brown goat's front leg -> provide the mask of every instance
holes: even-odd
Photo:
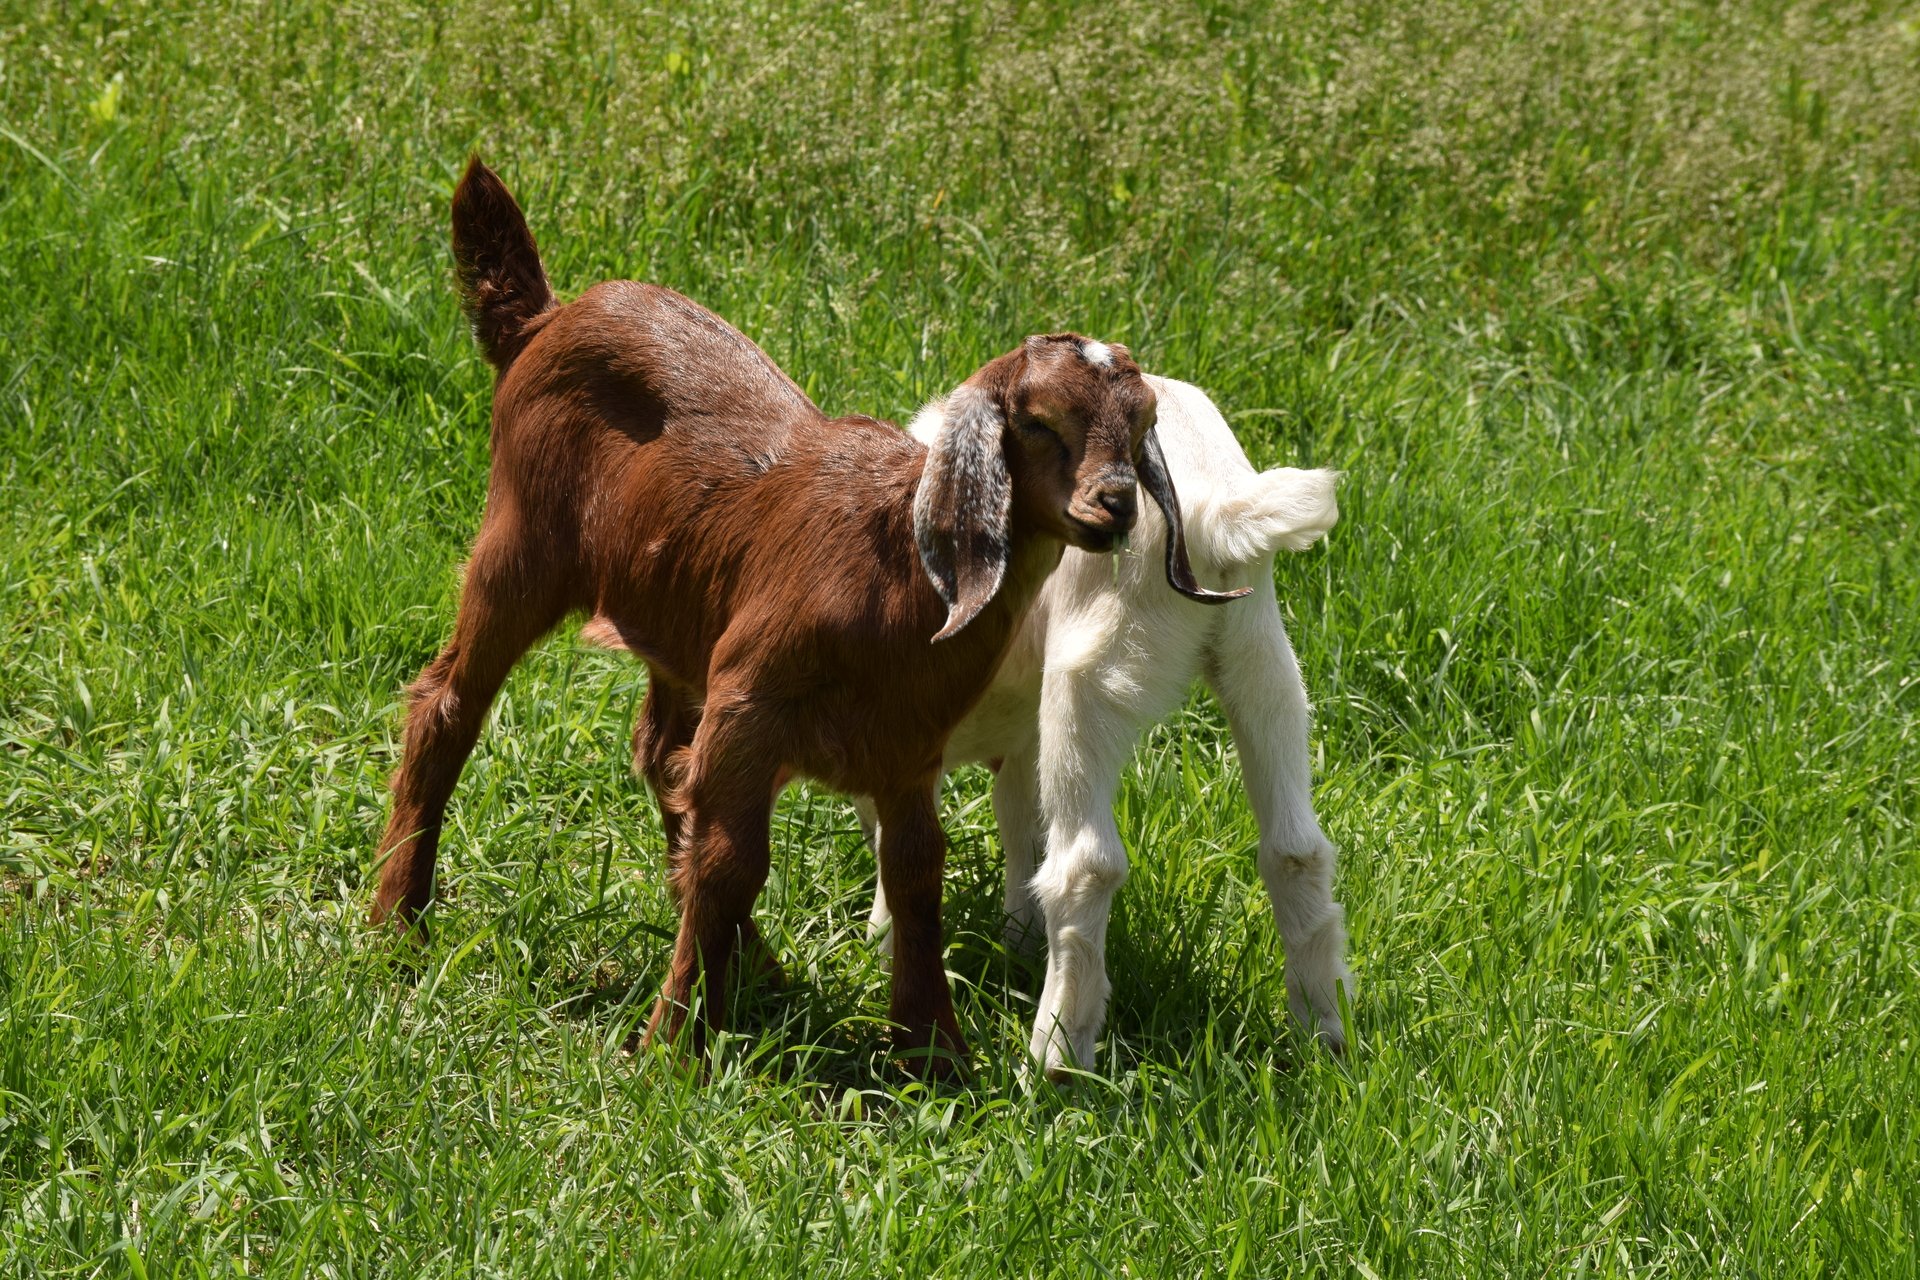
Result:
[[[656,797],[666,841],[670,888],[676,906],[680,906],[678,863],[688,845],[683,837],[682,783],[691,743],[700,722],[701,711],[697,701],[650,664],[647,691],[634,727],[632,740],[634,771],[646,781]],[[740,931],[740,955],[747,972],[772,985],[784,985],[785,972],[749,914]]]
[[[673,873],[681,906],[680,925],[666,982],[651,1016],[643,1044],[660,1038],[677,1043],[697,1002],[698,1012],[687,1046],[696,1054],[704,1050],[707,1031],[724,1029],[726,996],[742,941],[758,937],[751,920],[752,906],[769,873],[768,812],[754,814],[736,813],[714,817],[696,811],[688,816],[685,830],[688,843]]]
[[[679,810],[680,846],[670,852],[672,892],[680,908],[680,926],[667,979],[644,1038],[678,1041],[698,997],[700,1010],[690,1043],[695,1053],[704,1050],[706,1030],[723,1028],[727,989],[740,943],[759,939],[750,914],[770,868],[770,821],[778,763],[761,758],[754,730],[736,713],[704,718],[691,746],[678,757],[685,776],[662,797],[664,807]]]
[[[880,832],[879,862],[881,883],[892,914],[893,962],[890,1012],[898,1050],[917,1057],[927,1075],[954,1075],[964,1067],[968,1052],[954,1013],[950,988],[945,974],[941,905],[945,842],[937,817],[932,779],[922,785],[892,797],[875,796]]]

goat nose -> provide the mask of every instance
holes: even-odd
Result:
[[[1123,528],[1130,527],[1137,515],[1137,500],[1135,486],[1130,484],[1123,488],[1111,488],[1103,490],[1099,495],[1099,504],[1115,522]]]

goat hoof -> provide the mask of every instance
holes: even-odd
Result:
[[[900,1058],[911,1073],[922,1079],[945,1082],[955,1082],[965,1079],[970,1071],[970,1053],[956,1026],[937,1025],[913,1031],[897,1029],[893,1038],[894,1054]]]
[[[1306,994],[1289,991],[1289,1011],[1297,1025],[1309,1034],[1315,1042],[1337,1058],[1345,1058],[1348,1048],[1346,1033],[1338,1007],[1332,1000],[1311,1001]],[[1337,981],[1346,988],[1350,1003],[1354,989],[1354,980],[1350,975],[1340,974]]]
[[[784,967],[771,951],[762,951],[757,955],[746,957],[745,972],[754,983],[777,990],[787,988],[788,980]]]
[[[423,912],[376,902],[370,913],[369,925],[380,941],[390,947],[391,961],[396,972],[417,980],[424,971],[424,955],[430,941],[430,930]]]
[[[923,1047],[899,1052],[907,1071],[916,1078],[935,1083],[956,1084],[964,1081],[970,1076],[970,1066],[967,1057],[941,1048]]]
[[[753,983],[779,989],[787,987],[787,977],[783,966],[770,947],[757,935],[743,948],[739,959],[740,971]]]
[[[1055,1053],[1036,1061],[1040,1074],[1049,1084],[1058,1088],[1070,1088],[1094,1072],[1091,1052],[1084,1060],[1069,1053]]]
[[[1070,1083],[1078,1077],[1091,1073],[1095,1069],[1098,1033],[1096,1029],[1077,1034],[1056,1027],[1050,1035],[1036,1035],[1029,1048],[1030,1063],[1050,1082],[1057,1085]]]
[[[663,995],[657,998],[646,1028],[638,1040],[642,1053],[656,1044],[665,1044],[678,1056],[697,1059],[703,1055],[706,1041],[704,1019],[690,1015],[686,1005]]]

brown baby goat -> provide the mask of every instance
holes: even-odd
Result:
[[[898,1045],[940,1065],[966,1055],[943,969],[940,910],[944,841],[934,805],[946,739],[988,684],[1024,610],[1068,543],[1097,552],[1114,548],[1134,523],[1136,476],[1172,526],[1166,573],[1175,590],[1209,601],[1188,567],[1175,496],[1154,433],[1155,398],[1125,350],[1066,334],[1035,337],[980,369],[948,399],[946,425],[930,451],[893,427],[863,416],[829,419],[753,343],[710,312],[664,287],[604,282],[564,307],[554,298],[523,215],[500,180],[475,158],[453,195],[452,236],[460,290],[479,343],[496,370],[490,485],[451,640],[413,686],[374,916],[407,932],[424,926],[444,808],[500,684],[525,650],[572,610],[601,614],[649,667],[649,695],[635,734],[637,756],[660,804],[681,928],[647,1038],[677,1036],[700,993],[692,1040],[720,1022],[730,966],[743,947],[767,957],[750,913],[768,874],[770,809],[785,780],[798,774],[875,800],[881,825],[880,876],[895,919],[891,1013]]]

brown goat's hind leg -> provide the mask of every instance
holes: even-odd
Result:
[[[673,799],[681,779],[675,776],[675,754],[690,746],[699,723],[699,709],[685,693],[668,682],[658,669],[649,664],[647,689],[633,729],[632,742],[634,772],[649,784],[659,809],[670,865],[682,847],[683,814]]]
[[[565,602],[550,585],[537,584],[536,577],[511,571],[518,558],[482,532],[468,571],[452,639],[411,686],[412,703],[407,716],[402,761],[393,779],[394,807],[379,847],[380,878],[372,913],[374,923],[390,922],[402,933],[425,934],[420,918],[432,896],[438,841],[445,807],[499,687],[520,656],[561,617]]]
[[[894,797],[875,796],[880,832],[879,864],[882,887],[892,913],[893,960],[890,1017],[896,1028],[896,1048],[914,1058],[926,1075],[953,1076],[963,1071],[968,1052],[955,1016],[944,967],[941,905],[945,839],[938,822],[932,779],[923,786]]]

